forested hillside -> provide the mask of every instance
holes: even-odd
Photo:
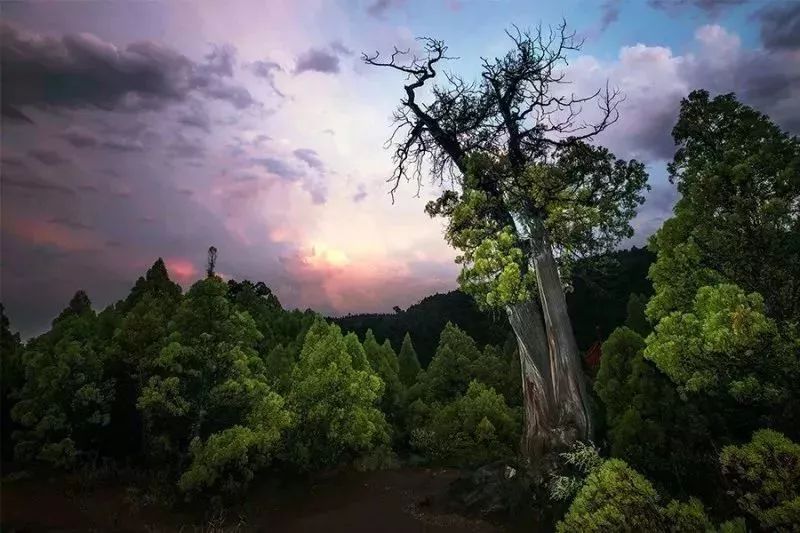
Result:
[[[407,332],[414,342],[421,363],[424,368],[433,357],[441,330],[447,322],[453,323],[469,334],[481,347],[489,344],[502,345],[512,333],[504,312],[485,312],[480,310],[472,298],[458,289],[449,293],[429,296],[405,310],[398,310],[390,314],[360,314],[331,318],[345,331],[352,331],[362,339],[369,328],[379,341],[389,340],[396,350],[400,348],[404,336]],[[579,262],[575,268],[572,292],[567,294],[567,302],[579,347],[585,350],[595,341],[604,339],[612,330],[626,322],[627,306],[631,293],[648,297],[653,291],[647,276],[648,269],[655,256],[645,248],[634,248]]]

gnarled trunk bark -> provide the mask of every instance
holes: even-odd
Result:
[[[550,452],[564,449],[576,441],[590,438],[592,431],[588,400],[578,350],[567,309],[565,296],[552,250],[544,232],[540,231],[531,238],[534,251],[530,266],[536,271],[539,300],[524,302],[507,307],[508,319],[517,339],[521,367],[525,425],[522,447],[524,453],[534,462]]]
[[[521,448],[524,455],[535,462],[549,450],[550,432],[555,413],[550,376],[549,354],[546,335],[540,307],[538,301],[529,301],[507,306],[508,318],[517,340],[521,371],[524,414],[524,429]]]
[[[561,442],[553,442],[557,446],[570,444],[578,440],[585,440],[591,437],[592,432],[590,411],[580,357],[567,308],[565,296],[551,246],[545,237],[541,237],[533,262],[535,267],[540,300],[547,338],[551,378],[557,415],[553,422],[553,439]]]

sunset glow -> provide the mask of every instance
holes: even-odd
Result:
[[[401,182],[393,203],[389,193],[393,150],[384,146],[392,131],[391,115],[404,94],[402,74],[364,65],[360,53],[419,47],[416,37],[428,34],[445,40],[453,57],[446,67],[472,80],[478,74],[479,57],[493,57],[507,50],[506,27],[558,23],[563,19],[586,40],[583,50],[573,53],[564,72],[576,94],[591,93],[608,82],[625,92],[620,121],[597,138],[618,156],[646,161],[652,189],[633,224],[636,234],[621,246],[641,245],[669,214],[678,193],[666,178],[665,164],[675,149],[669,134],[682,97],[695,86],[738,94],[788,128],[800,124],[799,88],[791,82],[800,71],[798,50],[766,41],[746,23],[752,10],[657,9],[648,2],[630,2],[618,13],[608,8],[618,2],[429,1],[235,0],[231,2],[11,2],[3,4],[2,37],[5,51],[3,72],[27,72],[35,64],[37,76],[3,86],[2,210],[4,301],[7,308],[35,318],[21,325],[26,332],[43,327],[58,310],[52,303],[30,298],[21,287],[58,278],[62,292],[74,291],[87,268],[97,272],[86,290],[99,307],[116,300],[142,272],[135,269],[165,256],[172,275],[185,286],[204,275],[205,252],[211,244],[219,248],[219,270],[236,279],[264,280],[287,307],[312,307],[328,314],[387,310],[457,286],[456,252],[443,240],[443,221],[427,217],[423,207],[442,190],[423,173],[420,184]],[[59,91],[52,79],[73,78],[75,91]]]

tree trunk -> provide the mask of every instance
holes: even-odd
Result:
[[[588,400],[578,350],[567,309],[565,296],[551,246],[541,229],[531,240],[534,251],[530,264],[536,273],[539,296],[538,301],[527,301],[507,307],[508,319],[517,339],[521,370],[525,425],[522,447],[522,452],[535,463],[550,452],[563,450],[576,441],[590,439],[592,431]]]
[[[508,318],[517,340],[521,371],[524,414],[524,429],[521,448],[524,455],[535,462],[548,451],[552,421],[555,417],[550,374],[549,356],[545,330],[540,307],[537,301],[528,301],[506,307]]]
[[[576,441],[589,439],[592,434],[591,419],[588,400],[580,357],[568,312],[563,288],[551,246],[545,233],[535,237],[533,264],[536,274],[540,302],[546,331],[549,356],[549,365],[557,416],[552,422],[554,433],[553,438],[561,443],[554,443],[557,447],[570,444]]]

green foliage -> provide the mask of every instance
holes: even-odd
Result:
[[[506,226],[495,235],[486,237],[475,247],[467,250],[457,258],[457,263],[464,264],[458,280],[462,290],[475,298],[482,309],[500,308],[530,299],[535,289],[535,278],[532,272],[525,267],[525,256],[512,227]]]
[[[363,349],[370,367],[384,383],[384,388],[381,400],[381,409],[393,423],[399,418],[404,394],[404,389],[399,376],[399,360],[387,339],[382,345],[378,343],[372,331],[367,330],[363,344]]]
[[[21,460],[39,459],[51,462],[59,466],[71,466],[81,452],[97,449],[104,438],[110,421],[110,413],[115,385],[106,372],[107,354],[104,348],[106,340],[98,336],[99,322],[85,293],[78,291],[67,308],[54,320],[52,329],[47,333],[31,341],[23,354],[25,381],[18,394],[19,400],[12,410],[12,417],[24,428],[16,434],[15,456]]]
[[[625,531],[662,531],[663,517],[658,494],[648,480],[632,469],[623,460],[611,459],[590,473],[571,505],[567,514],[557,527],[557,531],[566,533],[575,531],[590,532]]]
[[[625,326],[634,331],[640,335],[645,336],[649,334],[652,330],[646,316],[645,311],[648,299],[647,297],[641,294],[631,293],[627,305],[627,317],[625,322]]]
[[[282,442],[283,432],[292,424],[292,416],[284,407],[284,399],[274,392],[266,392],[258,401],[245,420],[246,426],[236,425],[210,435],[203,443],[199,437],[195,437],[190,446],[191,463],[188,469],[180,476],[179,487],[183,492],[192,493],[208,489],[220,489],[229,493],[242,492],[253,478],[256,471],[266,465],[275,454]]]
[[[756,293],[747,294],[739,287],[728,283],[715,286],[702,287],[697,293],[691,312],[674,312],[660,320],[652,335],[648,338],[644,356],[651,360],[683,390],[712,396],[725,395],[741,405],[777,406],[786,402],[798,374],[797,347],[780,337],[775,321],[766,316],[762,298]]]
[[[293,385],[287,399],[290,407],[297,417],[297,423],[290,437],[291,446],[289,452],[290,459],[301,468],[307,469],[335,465],[354,459],[388,443],[389,439],[389,428],[384,416],[377,407],[384,386],[379,376],[369,368],[357,369],[361,364],[356,362],[349,348],[353,343],[346,342],[338,326],[330,325],[320,318],[310,328],[292,376]]]
[[[459,281],[463,290],[473,295],[481,308],[502,308],[510,304],[529,300],[535,292],[535,274],[529,267],[533,252],[529,237],[545,238],[557,251],[563,274],[567,274],[577,257],[595,255],[611,251],[619,240],[633,234],[629,222],[643,198],[641,191],[646,187],[647,175],[641,163],[618,160],[606,149],[577,141],[556,151],[549,163],[531,161],[521,167],[512,163],[507,156],[477,151],[466,156],[461,195],[449,190],[437,201],[429,203],[426,210],[431,216],[440,215],[448,218],[446,237],[449,243],[461,252],[457,260],[463,266]]]
[[[600,455],[599,449],[592,444],[577,441],[569,451],[559,454],[561,461],[560,468],[553,476],[548,486],[550,498],[557,501],[568,501],[579,491],[588,475],[601,466],[604,462]]]
[[[24,369],[22,359],[22,348],[19,333],[12,333],[9,320],[5,313],[3,306],[0,302],[0,404],[2,427],[2,440],[0,444],[4,460],[10,460],[13,455],[13,443],[11,439],[11,435],[15,428],[11,418],[11,409],[16,401],[15,396],[24,384]]]
[[[398,356],[399,372],[399,377],[403,385],[407,387],[413,385],[416,381],[421,368],[417,354],[412,343],[410,335],[406,333]]]
[[[664,519],[671,533],[684,533],[711,532],[715,529],[712,523],[706,514],[704,507],[700,501],[696,498],[692,498],[687,502],[683,502],[675,500],[671,501],[663,510]]]
[[[239,311],[227,298],[228,287],[218,277],[208,277],[193,286],[175,313],[166,345],[152,364],[152,373],[137,402],[149,425],[150,451],[166,460],[177,459],[180,464],[189,462],[180,479],[179,488],[191,493],[212,488],[236,491],[248,484],[253,471],[266,463],[291,417],[283,408],[283,398],[270,390],[264,371],[264,364],[254,347],[262,337],[248,313]]]
[[[643,190],[649,190],[648,177],[643,164],[635,160],[625,161],[618,159],[606,148],[580,142],[565,146],[557,152],[555,165],[530,165],[521,181],[523,198],[530,199],[545,212],[544,224],[550,239],[560,251],[562,262],[569,266],[576,257],[593,256],[613,250],[618,242],[633,235],[633,229],[628,222],[635,216],[637,206],[644,201]]]
[[[457,466],[475,466],[513,455],[513,450],[519,439],[521,427],[519,412],[507,406],[503,397],[491,388],[477,381],[471,381],[465,394],[444,405],[435,402],[428,407],[420,402],[415,407],[417,414],[428,421],[412,431],[411,445],[430,460],[438,464]]]
[[[670,176],[677,184],[682,197],[675,209],[675,217],[659,231],[653,242],[660,256],[651,273],[657,293],[650,305],[650,317],[656,320],[675,310],[688,311],[696,292],[701,286],[727,282],[738,284],[746,293],[757,292],[764,297],[768,315],[779,321],[797,321],[800,316],[800,294],[794,288],[800,275],[800,220],[797,216],[797,199],[800,194],[800,144],[797,139],[782,131],[766,116],[738,102],[733,94],[721,95],[711,99],[707,91],[695,91],[682,101],[679,119],[672,133],[678,149],[669,167]]]
[[[604,404],[611,455],[625,460],[640,470],[658,479],[690,485],[697,479],[697,472],[702,471],[710,454],[708,422],[695,405],[681,399],[674,384],[643,357],[645,343],[641,336],[627,327],[616,329],[603,345],[601,362],[595,383],[595,390]]]
[[[24,379],[24,371],[21,358],[21,343],[19,333],[12,333],[9,320],[5,313],[4,307],[0,303],[0,363],[2,363],[2,372],[0,375],[0,387],[2,387],[3,397],[6,398],[9,393],[16,390],[21,386]]]
[[[629,532],[648,531],[663,531],[689,533],[716,530],[699,500],[692,498],[685,502],[673,500],[664,505],[660,496],[649,480],[620,459],[611,459],[593,467],[573,501],[567,514],[557,526],[557,532],[585,531],[590,532],[623,531]],[[730,522],[722,525],[720,531],[745,531],[741,523]]]
[[[356,333],[360,338],[364,338],[368,329],[372,329],[379,343],[389,339],[394,349],[400,349],[404,338],[407,333],[411,336],[422,367],[427,367],[437,348],[441,331],[449,321],[455,324],[471,335],[481,347],[490,344],[502,344],[510,330],[504,315],[498,313],[490,314],[480,311],[473,298],[460,291],[452,291],[445,294],[436,294],[424,298],[418,303],[399,313],[351,315],[329,319],[337,324],[345,331]]]
[[[723,474],[730,482],[738,503],[742,510],[756,518],[764,529],[776,531],[800,531],[800,446],[776,431],[765,429],[754,432],[751,442],[738,446],[726,446],[719,455]]]
[[[519,405],[521,401],[520,394],[521,386],[518,360],[513,353],[504,353],[496,348],[488,345],[482,352],[473,339],[458,327],[448,323],[441,333],[439,347],[428,368],[419,374],[417,384],[408,391],[410,401],[420,398],[429,403],[435,401],[446,402],[465,392],[470,381],[477,380],[493,388],[504,396],[511,405]]]

